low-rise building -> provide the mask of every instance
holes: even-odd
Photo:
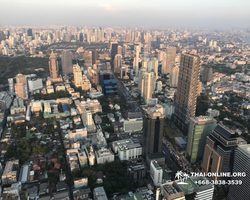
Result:
[[[74,180],[74,188],[81,188],[88,185],[88,178],[86,177],[82,178],[81,178]]]
[[[104,164],[106,162],[113,162],[114,160],[114,155],[112,151],[110,149],[106,148],[102,148],[95,151],[95,152],[97,163],[98,164]]]
[[[94,200],[108,200],[106,193],[103,187],[96,187],[98,188],[94,188],[93,192],[93,196]]]
[[[19,160],[14,160],[12,161],[8,161],[6,164],[4,171],[2,175],[2,184],[5,185],[11,184],[17,182],[18,178],[17,176],[19,169]]]
[[[126,139],[124,140],[115,141],[112,143],[112,147],[115,153],[118,153],[118,156],[120,160],[128,160],[135,159],[142,155],[142,147],[139,143],[135,143],[130,139]]]

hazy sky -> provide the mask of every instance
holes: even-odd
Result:
[[[148,27],[191,28],[246,28],[250,27],[250,0],[0,0],[0,25],[61,25],[92,26],[144,26]]]

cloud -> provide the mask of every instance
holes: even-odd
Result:
[[[115,11],[114,7],[110,4],[99,4],[99,7],[101,7],[105,9],[107,11],[111,12]]]

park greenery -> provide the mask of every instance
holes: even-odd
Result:
[[[126,164],[119,161],[115,161],[113,162],[102,164],[96,164],[93,169],[91,169],[87,168],[82,170],[76,169],[72,171],[72,177],[73,179],[81,177],[87,177],[88,179],[88,186],[92,189],[96,187],[103,186],[107,194],[107,196],[113,196],[111,195],[117,192],[121,194],[125,194],[129,192],[130,191],[134,191],[136,187],[137,186],[138,186],[137,182],[131,182],[126,176]],[[105,177],[102,184],[100,184],[96,183],[96,179],[95,174],[100,171],[102,171]]]
[[[49,94],[45,94],[39,93],[34,94],[34,99],[37,100],[49,100],[61,98],[70,97],[70,95],[68,91],[60,91],[53,93]]]
[[[7,83],[7,78],[12,78],[18,74],[19,72],[23,74],[36,74],[40,77],[46,77],[47,74],[48,76],[49,70],[49,64],[48,66],[49,59],[47,58],[33,57],[17,56],[19,57],[0,57],[0,83],[3,84]],[[42,72],[37,72],[34,70],[38,68],[42,68],[45,70]]]

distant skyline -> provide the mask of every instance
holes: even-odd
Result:
[[[22,26],[45,25],[61,25],[84,26],[132,26],[130,27],[140,26],[156,28],[157,27],[168,28],[215,28],[219,29],[230,28],[249,28],[250,11],[249,13],[250,4],[250,0],[162,0],[0,0],[1,9],[0,16],[0,25],[18,25]]]

